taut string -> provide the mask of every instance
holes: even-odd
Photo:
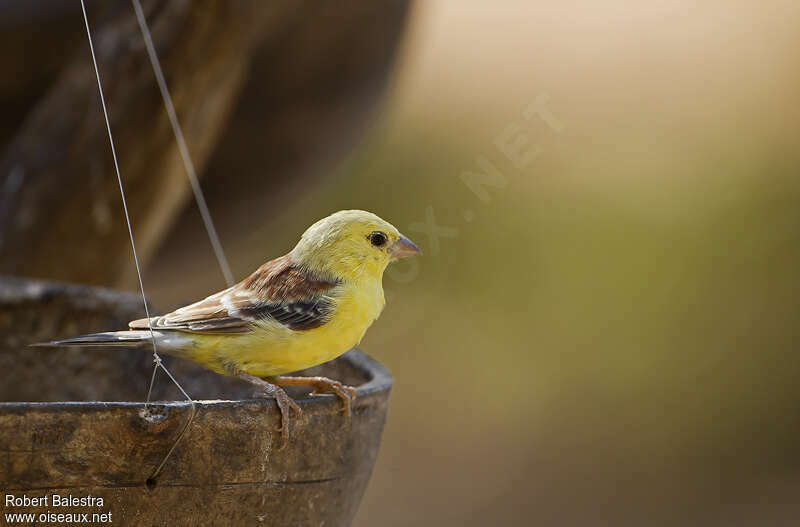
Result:
[[[145,313],[148,323],[155,365],[152,376],[146,404],[149,404],[152,390],[153,381],[156,372],[159,367],[164,371],[184,396],[190,403],[191,407],[190,416],[179,435],[161,462],[148,480],[148,484],[154,484],[156,478],[177,444],[183,436],[194,418],[196,410],[194,401],[171,374],[163,363],[158,353],[156,341],[152,325],[142,277],[141,269],[137,253],[123,184],[121,176],[106,103],[104,97],[101,79],[92,40],[91,32],[84,0],[81,0],[81,6],[94,69],[113,160],[121,197],[130,241]]]
[[[183,162],[188,177],[190,181],[196,202],[215,255],[228,287],[234,286],[234,278],[227,260],[196,174],[183,133],[168,87],[166,83],[145,16],[139,0],[132,0],[133,5],[152,68],[160,91]]]

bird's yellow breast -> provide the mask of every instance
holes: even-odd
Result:
[[[180,350],[175,350],[172,354],[192,360],[218,373],[227,374],[243,372],[260,377],[284,374],[317,365],[337,357],[359,343],[367,329],[380,314],[385,302],[381,285],[379,281],[373,284],[340,285],[333,296],[334,308],[330,319],[320,327],[302,331],[294,331],[270,319],[259,322],[253,332],[245,334],[212,335],[206,334],[186,334],[193,344]]]

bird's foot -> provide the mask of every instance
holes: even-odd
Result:
[[[288,396],[284,390],[275,384],[270,383],[258,377],[244,373],[240,373],[236,376],[255,385],[258,389],[258,394],[267,397],[274,398],[277,404],[281,414],[281,426],[280,430],[282,439],[282,443],[279,448],[283,448],[287,444],[289,437],[290,411],[294,411],[296,416],[300,416],[302,412],[301,408]]]
[[[338,381],[323,377],[303,377],[281,376],[274,379],[274,383],[285,386],[308,386],[313,388],[312,394],[331,393],[339,397],[343,404],[343,411],[345,418],[345,425],[349,424],[351,416],[351,403],[356,397],[356,389],[346,385]]]

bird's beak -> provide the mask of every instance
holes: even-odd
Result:
[[[422,254],[422,252],[413,242],[403,235],[401,234],[399,239],[391,246],[390,251],[392,258],[398,259]]]

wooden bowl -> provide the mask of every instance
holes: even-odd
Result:
[[[149,354],[131,350],[29,348],[28,343],[117,327],[140,314],[136,296],[97,288],[5,278],[0,278],[0,369],[5,372],[0,401],[0,486],[6,495],[27,496],[29,505],[7,505],[3,496],[3,513],[66,514],[111,514],[107,518],[117,525],[193,525],[346,526],[352,521],[368,481],[378,451],[392,380],[387,371],[360,351],[353,350],[338,359],[307,372],[331,377],[358,387],[351,422],[345,426],[340,401],[332,395],[312,396],[294,393],[304,414],[294,420],[289,443],[280,450],[279,413],[273,400],[245,398],[253,390],[239,380],[222,377],[180,360],[169,361],[168,368],[195,399],[214,399],[197,401],[195,418],[154,482],[146,483],[181,432],[192,410],[186,401],[157,402],[146,406],[143,402],[151,370]],[[165,377],[157,382],[157,396],[176,392]],[[76,506],[54,506],[54,496],[77,499]],[[47,504],[32,505],[29,499],[49,497]]]

